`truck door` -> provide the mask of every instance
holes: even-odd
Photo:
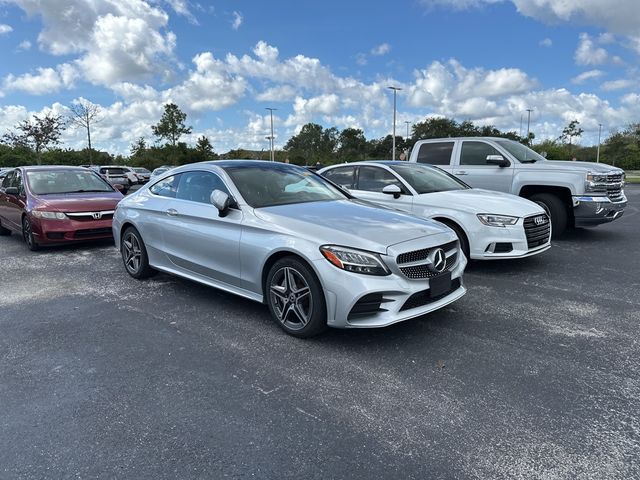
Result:
[[[455,143],[454,141],[441,141],[439,142],[431,142],[423,143],[419,148],[416,160],[416,162],[435,165],[452,174],[453,168],[452,155]]]
[[[463,140],[459,149],[458,161],[451,173],[458,177],[463,181],[475,188],[502,191],[507,193],[511,193],[512,181],[514,169],[514,164],[504,157],[504,155],[491,145],[483,141],[475,140]],[[504,167],[487,163],[487,157],[490,155],[496,155],[501,157],[509,162],[509,166]]]

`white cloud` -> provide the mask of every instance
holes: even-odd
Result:
[[[282,102],[289,101],[294,99],[297,93],[295,88],[289,85],[280,85],[275,87],[269,88],[260,93],[255,96],[256,100],[260,101],[271,102]]]
[[[231,22],[232,27],[234,30],[238,30],[240,26],[241,26],[243,22],[243,18],[242,14],[236,11],[234,11],[232,15],[233,15],[232,24]]]
[[[391,46],[387,43],[383,43],[371,49],[370,53],[374,56],[382,56],[390,52],[391,48]]]
[[[553,45],[553,41],[549,38],[544,38],[546,39],[541,40],[539,44],[540,46],[548,48],[552,46]]]
[[[13,29],[10,25],[4,24],[0,24],[0,35],[8,34],[9,33],[13,31]]]
[[[189,8],[189,4],[187,0],[165,0],[172,8],[176,13],[188,19],[193,25],[198,25],[198,22],[196,18],[192,13]]]
[[[27,73],[19,76],[9,75],[3,80],[3,88],[7,91],[21,91],[33,95],[41,95],[58,92],[63,88],[70,88],[77,77],[77,73],[73,66],[68,64],[62,64],[55,69],[51,68],[38,68],[36,74]]]
[[[42,50],[55,55],[81,55],[76,61],[87,79],[96,84],[106,85],[156,74],[166,75],[169,69],[166,62],[171,60],[176,41],[174,33],[165,31],[168,24],[168,14],[161,9],[142,0],[66,0],[63,8],[56,2],[41,0],[5,0],[16,4],[30,16],[40,16],[44,27],[38,36],[38,42]]]
[[[358,53],[355,58],[356,60],[357,65],[362,66],[368,65],[367,64],[368,62],[367,55],[363,53]]]
[[[31,49],[32,45],[30,41],[26,40],[20,42],[17,48],[18,48],[19,51],[26,51]]]
[[[606,74],[603,71],[595,69],[596,70],[590,70],[582,73],[573,78],[572,78],[571,82],[575,84],[581,84],[588,80],[598,78]]]
[[[608,59],[608,53],[603,47],[597,47],[592,38],[587,33],[580,33],[580,40],[574,56],[577,65],[600,65],[605,63]]]
[[[601,86],[601,88],[606,91],[610,91],[626,89],[631,88],[637,85],[637,82],[627,79],[620,79],[604,82]]]

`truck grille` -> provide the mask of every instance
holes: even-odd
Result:
[[[547,214],[541,214],[524,218],[524,226],[528,247],[529,249],[538,247],[547,243],[549,239],[551,231],[551,226],[549,218]]]
[[[618,173],[616,174],[607,174],[607,180],[606,189],[607,195],[612,202],[617,202],[623,199],[623,173]]]
[[[435,276],[443,272],[434,272],[429,269],[430,262],[428,261],[428,257],[431,251],[437,248],[442,248],[446,256],[446,263],[443,271],[449,271],[456,263],[458,256],[458,241],[456,240],[446,244],[426,249],[417,250],[400,254],[396,259],[396,263],[403,274],[410,279],[423,279]]]

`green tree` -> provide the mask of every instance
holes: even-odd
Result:
[[[338,143],[338,133],[337,129],[333,127],[326,129],[319,125],[312,123],[308,123],[302,127],[301,132],[290,138],[284,148],[293,163],[302,164],[331,163],[335,162],[335,153]]]
[[[338,136],[337,159],[342,162],[360,160],[366,159],[367,151],[367,141],[362,130],[353,128],[345,128]]]
[[[185,123],[187,115],[174,103],[169,103],[164,106],[164,112],[158,124],[151,127],[154,135],[160,139],[165,139],[169,145],[175,148],[181,136],[192,132],[192,127],[187,127]]]
[[[15,126],[15,131],[7,133],[3,138],[4,143],[17,147],[26,147],[32,150],[35,154],[36,160],[39,165],[42,163],[42,153],[47,149],[60,143],[60,137],[66,126],[61,116],[48,113],[41,117],[35,115],[30,119],[25,120]]]
[[[561,136],[558,138],[565,143],[567,143],[569,147],[569,152],[571,155],[572,149],[572,142],[573,138],[577,138],[581,136],[584,131],[583,129],[579,127],[580,122],[577,120],[572,120],[563,130]]]
[[[131,157],[138,159],[142,158],[145,155],[147,148],[146,142],[144,137],[140,137],[130,146]]]
[[[412,139],[415,141],[421,139],[438,138],[459,136],[460,131],[458,123],[455,120],[446,118],[428,118],[422,122],[414,123],[412,130]]]
[[[198,154],[202,160],[214,160],[218,158],[218,155],[214,151],[213,147],[210,141],[207,137],[203,135],[197,139],[197,141],[195,149]]]

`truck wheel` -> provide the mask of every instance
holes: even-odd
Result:
[[[563,201],[556,195],[549,193],[537,193],[528,198],[542,207],[551,218],[552,230],[552,237],[557,238],[566,230],[568,222],[568,213],[567,208]]]

